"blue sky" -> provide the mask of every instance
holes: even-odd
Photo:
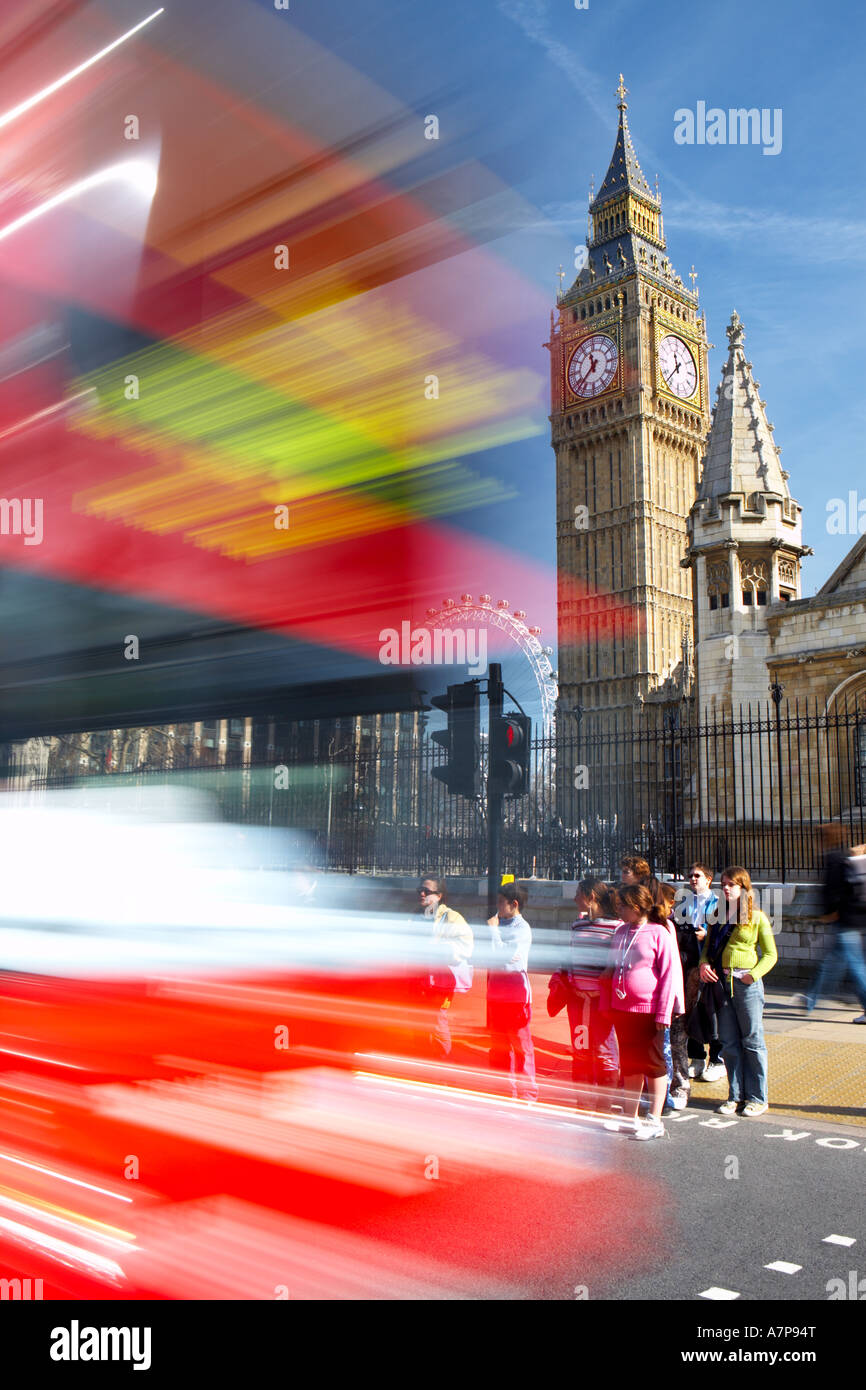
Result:
[[[659,177],[669,255],[683,279],[694,262],[711,343],[710,379],[714,389],[721,373],[726,324],[734,307],[745,323],[748,349],[795,497],[804,506],[804,539],[816,552],[804,569],[804,596],[816,591],[855,542],[855,535],[831,536],[826,530],[827,503],[853,489],[866,499],[862,346],[866,239],[862,62],[866,24],[862,10],[836,0],[818,6],[798,0],[762,0],[748,8],[714,5],[690,7],[674,0],[589,0],[589,9],[576,11],[571,0],[404,0],[376,0],[351,8],[342,0],[320,0],[311,8],[293,2],[290,21],[420,115],[433,110],[442,116],[442,167],[473,159],[490,167],[519,198],[490,248],[554,301],[557,267],[573,265],[573,245],[584,238],[589,177],[601,182],[612,150],[617,118],[615,88],[619,71],[626,75],[631,134],[646,178]],[[547,436],[547,402],[540,393],[538,437],[467,461],[498,476],[517,494],[514,501],[454,519],[469,528],[507,535],[528,554],[554,564],[554,466]],[[719,107],[782,108],[782,149],[775,157],[757,146],[677,145],[673,112],[700,102]],[[520,358],[546,375],[546,312],[517,346]]]

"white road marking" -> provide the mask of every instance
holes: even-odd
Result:
[[[801,1265],[780,1260],[766,1264],[764,1268],[770,1270],[790,1275],[800,1271],[803,1267]]]
[[[720,1301],[733,1300],[741,1297],[740,1293],[714,1286],[700,1293],[700,1297],[712,1300]]]
[[[828,1243],[848,1247],[852,1246],[856,1242],[856,1238],[833,1234],[823,1239],[823,1243]]]

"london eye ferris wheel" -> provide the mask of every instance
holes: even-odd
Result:
[[[558,689],[557,673],[552,664],[553,648],[542,645],[540,628],[528,624],[526,611],[513,609],[507,599],[494,600],[490,594],[472,595],[464,592],[459,599],[445,598],[439,608],[428,608],[424,624],[432,631],[470,629],[484,634],[488,661],[497,661],[501,664],[504,686],[532,720],[535,733],[544,738],[552,738]]]

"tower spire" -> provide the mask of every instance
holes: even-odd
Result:
[[[616,140],[608,171],[591,206],[596,208],[620,194],[627,192],[638,195],[658,207],[659,199],[654,194],[639,165],[628,127],[626,96],[628,92],[621,73],[616,91],[618,98],[619,122]]]
[[[742,494],[746,497],[761,493],[790,501],[790,495],[778,450],[752,370],[752,364],[746,360],[744,344],[745,330],[738,313],[734,310],[726,330],[729,346],[729,353],[707,443],[699,492],[700,499]]]

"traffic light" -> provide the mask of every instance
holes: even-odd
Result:
[[[506,715],[491,716],[490,739],[490,760],[488,790],[495,793],[518,796],[527,793],[529,786],[529,765],[531,746],[531,718],[522,714],[511,713]]]
[[[473,799],[479,791],[480,743],[479,692],[477,682],[471,681],[461,684],[449,686],[445,695],[431,698],[431,705],[446,712],[448,720],[447,730],[432,732],[432,740],[446,749],[447,761],[444,765],[433,769],[433,776],[444,783],[449,793]]]

